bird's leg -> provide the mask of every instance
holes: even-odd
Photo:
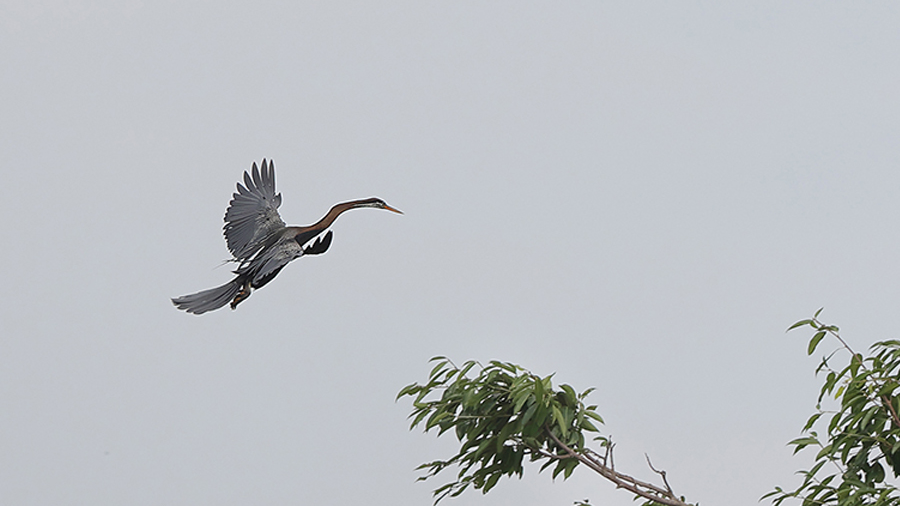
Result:
[[[236,294],[230,305],[231,309],[235,310],[238,304],[250,296],[251,293],[250,280],[247,280],[244,284],[240,292]]]

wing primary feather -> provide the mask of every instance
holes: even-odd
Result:
[[[257,167],[254,165],[252,169],[252,178],[255,185],[257,189],[262,188],[261,181],[260,173]],[[266,167],[265,159],[262,165],[265,172]]]
[[[237,190],[225,214],[224,231],[228,247],[236,260],[245,260],[253,256],[267,239],[279,230],[284,228],[285,224],[276,210],[281,202],[280,194],[275,194],[274,179],[274,164],[265,159],[262,164],[262,169],[254,162],[250,170],[243,173],[243,183],[237,182]]]

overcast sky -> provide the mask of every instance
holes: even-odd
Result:
[[[451,456],[455,442],[408,430],[409,399],[393,402],[403,385],[427,379],[429,357],[511,361],[582,390],[589,387],[615,441],[617,469],[650,480],[643,453],[666,471],[676,492],[705,505],[752,505],[776,485],[791,486],[807,461],[786,447],[815,408],[817,357],[806,357],[807,332],[783,330],[819,308],[856,349],[896,335],[900,197],[900,6],[886,2],[272,2],[4,1],[0,5],[0,151],[3,179],[0,259],[5,267],[0,325],[0,503],[11,505],[431,504],[431,491],[453,475],[416,483],[418,463]],[[175,310],[168,298],[222,284],[229,279],[221,219],[242,172],[264,157],[275,160],[284,221],[299,225],[315,222],[336,202],[377,195],[407,214],[358,209],[339,218],[328,254],[297,260],[237,309],[195,316]],[[446,505],[567,504],[587,498],[597,505],[632,506],[632,497],[581,468],[565,483],[528,466],[523,480],[503,480],[487,497],[471,490]]]

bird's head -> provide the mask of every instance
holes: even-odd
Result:
[[[388,205],[386,202],[381,199],[376,197],[372,197],[358,202],[354,207],[367,207],[386,210],[400,214],[404,214],[401,211]]]

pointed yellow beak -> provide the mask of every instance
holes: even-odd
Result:
[[[400,214],[404,214],[403,212],[386,204],[385,203],[384,209],[387,210]]]

